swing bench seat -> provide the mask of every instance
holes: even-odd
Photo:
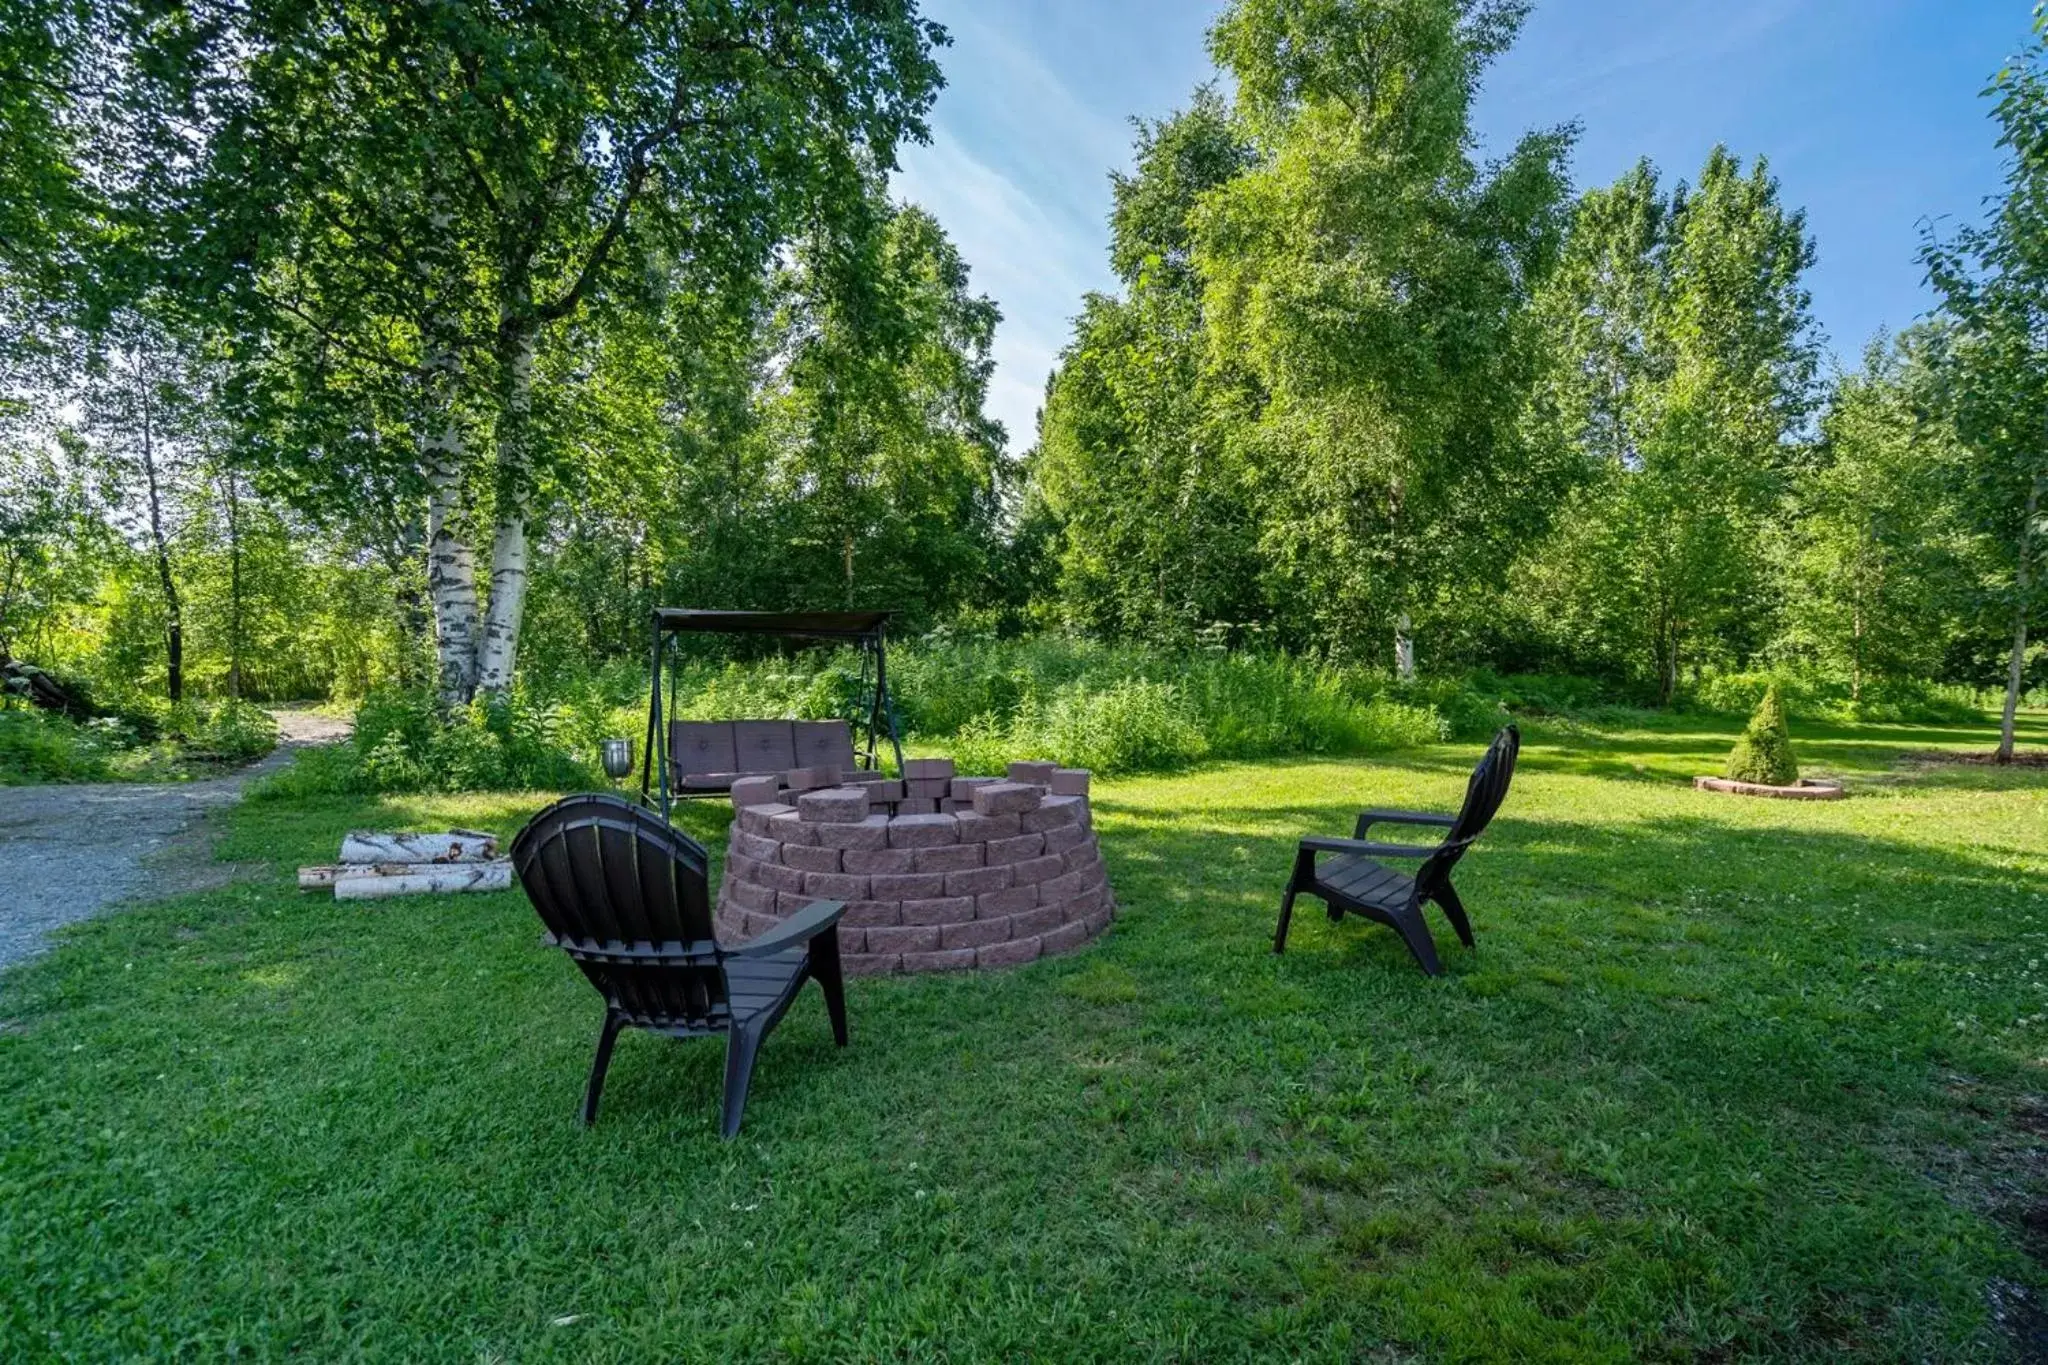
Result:
[[[835,768],[843,781],[879,780],[882,775],[858,768],[851,727],[845,719],[813,721],[770,720],[678,721],[670,725],[671,790],[675,796],[725,794],[740,777],[781,776],[795,769]]]

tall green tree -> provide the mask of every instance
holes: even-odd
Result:
[[[1089,295],[1048,391],[1030,471],[1033,493],[1058,527],[1059,589],[1068,623],[1087,632],[1181,644],[1205,633],[1265,618],[1253,493],[1228,439],[1231,425],[1256,417],[1258,401],[1241,367],[1210,362],[1200,278],[1193,261],[1195,211],[1203,197],[1249,167],[1252,150],[1222,97],[1205,85],[1186,109],[1160,122],[1138,124],[1134,173],[1113,175],[1110,259],[1125,288],[1120,296]]]
[[[2034,46],[2014,57],[1989,86],[2006,161],[2005,187],[1987,220],[1944,241],[1930,235],[1921,253],[1949,326],[1938,331],[1939,361],[1956,430],[1969,455],[1961,485],[1964,514],[1991,551],[1985,604],[2003,612],[2010,641],[1998,758],[2007,763],[2013,756],[2017,710],[2025,682],[2031,628],[2048,588],[2048,435],[2048,7],[2036,7]]]
[[[127,535],[152,569],[162,641],[166,694],[174,704],[184,698],[185,623],[183,582],[174,548],[195,502],[195,485],[203,486],[204,438],[216,415],[204,402],[203,361],[192,342],[147,314],[127,310],[107,322],[92,352],[85,374],[84,430],[92,448],[113,523]]]
[[[1002,561],[999,497],[1009,481],[1000,428],[984,411],[998,309],[972,290],[966,263],[929,213],[888,201],[876,183],[865,211],[802,236],[740,306],[714,316],[678,292],[663,313],[609,316],[587,348],[541,386],[565,412],[542,414],[566,444],[589,448],[539,493],[554,530],[542,544],[535,605],[553,632],[586,655],[642,648],[646,607],[656,599],[745,609],[846,604],[895,608],[910,629],[937,623],[991,595]]]
[[[897,142],[925,134],[922,118],[940,82],[930,49],[944,37],[908,0],[784,0],[756,6],[689,0],[546,6],[514,10],[473,3],[388,7],[348,0],[256,5],[189,0],[162,14],[140,4],[117,15],[135,80],[122,92],[129,125],[106,153],[144,146],[161,160],[122,179],[127,219],[162,242],[193,297],[241,337],[237,353],[269,382],[249,385],[254,399],[338,388],[405,412],[413,442],[279,442],[271,448],[288,460],[307,450],[343,454],[304,487],[344,498],[363,475],[350,460],[396,460],[405,487],[426,497],[429,575],[444,697],[510,686],[526,592],[534,493],[561,452],[544,442],[534,392],[542,352],[585,315],[687,282],[705,290],[746,287],[778,245],[806,224],[861,203],[867,178],[890,167]],[[349,404],[309,404],[327,436],[349,429]],[[488,594],[480,594],[474,549],[489,522]]]
[[[1967,568],[1961,561],[1950,484],[1957,456],[1951,430],[1933,407],[1923,332],[1892,340],[1880,337],[1867,348],[1861,372],[1842,376],[1832,385],[1812,462],[1796,472],[1786,519],[1785,596],[1786,638],[1792,648],[1848,675],[1852,700],[1862,700],[1867,679],[1931,678],[1941,665]]]
[[[0,657],[52,658],[47,653],[69,617],[89,606],[106,561],[115,550],[106,525],[97,512],[91,481],[75,439],[31,446],[0,443]]]
[[[1204,198],[1196,222],[1194,261],[1205,282],[1205,320],[1216,352],[1241,359],[1270,396],[1246,437],[1248,459],[1260,471],[1263,545],[1278,596],[1336,648],[1383,640],[1404,674],[1412,670],[1415,623],[1444,615],[1499,574],[1515,545],[1538,528],[1551,499],[1540,491],[1549,471],[1519,444],[1517,418],[1537,358],[1526,303],[1550,270],[1563,234],[1569,128],[1528,134],[1496,165],[1477,164],[1469,116],[1484,68],[1512,42],[1528,6],[1512,0],[1238,0],[1216,24],[1210,47],[1237,87],[1236,112],[1255,149],[1254,165]]]
[[[1667,196],[1647,162],[1581,199],[1560,267],[1544,289],[1536,307],[1548,336],[1548,368],[1535,390],[1528,417],[1537,442],[1577,468],[1583,483],[1558,520],[1558,534],[1530,557],[1524,571],[1550,632],[1580,664],[1602,664],[1653,680],[1659,698],[1669,700],[1686,663],[1762,647],[1769,589],[1768,531],[1805,438],[1813,406],[1817,350],[1803,277],[1815,253],[1801,214],[1780,204],[1777,184],[1761,159],[1748,169],[1717,147],[1692,186],[1681,183]]]
[[[927,619],[966,598],[994,552],[1003,429],[983,412],[999,310],[991,299],[970,293],[967,266],[935,220],[922,209],[893,207],[876,191],[867,218],[807,240],[775,283],[777,303],[764,339],[771,362],[760,432],[769,445],[767,475],[790,519],[782,539],[787,565],[806,599],[856,605],[895,604]]]

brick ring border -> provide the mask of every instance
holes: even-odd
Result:
[[[1103,932],[1116,912],[1088,803],[1089,773],[1038,762],[1012,763],[1006,778],[956,777],[950,759],[907,760],[901,782],[869,777],[841,784],[839,774],[812,769],[733,783],[734,813],[716,911],[716,932],[727,943],[754,938],[817,899],[843,900],[848,907],[839,927],[845,971],[854,975],[1007,968],[1076,949]]]

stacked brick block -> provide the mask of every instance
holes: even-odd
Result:
[[[1036,763],[1013,763],[1006,779],[956,777],[950,760],[908,760],[902,782],[874,782],[777,794],[772,785],[734,783],[735,810],[717,909],[717,932],[729,944],[756,936],[817,899],[845,901],[839,934],[847,972],[868,974],[1010,967],[1076,948],[1104,930],[1115,909],[1092,823],[1086,771]]]

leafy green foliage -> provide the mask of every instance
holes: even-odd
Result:
[[[246,702],[172,704],[147,699],[80,723],[52,713],[13,705],[0,706],[0,786],[49,782],[176,781],[219,771],[221,766],[246,764],[269,753],[277,743],[277,726],[269,714]]]
[[[1859,691],[1838,674],[1782,668],[1769,670],[1709,673],[1681,693],[1681,705],[1718,714],[1746,716],[1756,710],[1768,690],[1776,689],[1784,705],[1804,716],[1827,717],[1842,723],[1886,721],[1925,724],[1973,724],[1981,721],[1985,709],[1982,691],[1955,685],[1942,685],[1909,678],[1867,680]]]
[[[1139,124],[1134,174],[1115,173],[1110,260],[1126,287],[1125,298],[1090,295],[1051,383],[1029,472],[1031,501],[1057,528],[1059,614],[1069,625],[1091,633],[1185,647],[1219,623],[1250,622],[1266,613],[1259,591],[1258,524],[1250,476],[1230,435],[1233,424],[1256,415],[1256,402],[1237,366],[1212,363],[1204,328],[1201,278],[1193,263],[1195,206],[1249,165],[1252,150],[1220,96],[1205,86],[1186,109],[1161,122]]]
[[[1984,225],[1964,229],[1949,243],[1935,238],[1931,227],[1921,255],[1942,302],[1941,325],[1931,332],[1936,367],[1958,438],[1970,457],[1961,463],[1957,502],[1964,522],[1981,538],[1987,570],[1974,586],[1982,607],[2000,617],[2010,640],[2000,757],[2012,758],[2018,702],[2026,687],[2029,636],[2048,591],[2048,443],[2042,439],[2042,413],[2048,406],[2048,204],[2048,6],[2036,5],[2034,43],[1999,70],[1991,86],[2002,149],[2007,153],[2006,182]]]
[[[1730,753],[1724,775],[1736,781],[1789,787],[1798,781],[1799,771],[1782,702],[1777,688],[1773,686],[1766,689],[1762,700]]]
[[[1967,537],[1946,486],[1953,480],[1959,455],[1951,427],[1929,415],[1938,405],[1925,332],[1915,330],[1893,344],[1872,343],[1860,374],[1839,378],[1821,423],[1821,441],[1793,488],[1784,565],[1785,626],[1779,647],[1810,654],[1848,678],[1851,700],[1861,700],[1866,683],[1922,679],[1935,675],[1970,608],[1966,584],[1974,574]]]
[[[20,785],[49,782],[84,782],[109,780],[113,774],[108,755],[120,745],[111,742],[103,727],[82,724],[52,713],[8,706],[0,708],[0,785]]]
[[[1044,758],[1109,774],[1182,768],[1207,756],[1210,746],[1193,706],[1172,684],[1128,678],[1100,690],[1071,683],[1044,698],[1029,697],[1000,725],[992,712],[969,722],[958,734],[961,759],[968,772],[1001,773],[1010,758]]]
[[[1717,147],[1693,187],[1682,183],[1666,195],[1647,162],[1581,201],[1562,264],[1536,305],[1548,332],[1549,365],[1531,400],[1531,420],[1543,441],[1579,464],[1583,481],[1558,518],[1558,534],[1526,557],[1519,577],[1540,631],[1573,661],[1653,681],[1660,701],[1676,694],[1683,664],[1752,653],[1766,642],[1767,618],[1757,610],[1770,569],[1769,527],[1794,465],[1793,442],[1810,408],[1816,348],[1802,276],[1815,254],[1801,215],[1780,205],[1777,184],[1760,160],[1749,169]]]
[[[303,752],[296,763],[251,790],[252,799],[281,800],[315,795],[430,791],[587,789],[603,783],[595,768],[595,740],[579,726],[573,709],[540,705],[518,693],[504,699],[479,699],[452,715],[444,715],[430,693],[386,691],[367,697],[356,712],[355,729],[349,743]]]
[[[2003,657],[2015,705],[2042,681],[2025,614],[2044,576],[2026,440],[2040,398],[2035,285],[2043,83],[2026,53],[1995,84],[2012,183],[1991,222],[1927,253],[1947,310],[1819,395],[1804,278],[1815,247],[1764,165],[1717,148],[1691,184],[1667,185],[1647,163],[1572,202],[1562,177],[1571,128],[1536,131],[1487,164],[1470,132],[1473,99],[1527,11],[1512,0],[1238,0],[1210,34],[1217,78],[1137,135],[1132,169],[1112,174],[1111,293],[1084,300],[1028,457],[1011,462],[985,407],[997,313],[931,215],[887,197],[893,147],[923,134],[944,35],[907,3],[513,12],[459,2],[432,18],[339,0],[283,9],[204,2],[161,15],[123,0],[29,0],[0,18],[0,124],[16,154],[1,181],[0,277],[0,648],[75,673],[135,717],[178,676],[193,699],[343,696],[469,680],[491,652],[496,692],[517,681],[547,745],[580,755],[598,734],[637,734],[637,674],[651,605],[891,607],[903,636],[1060,633],[1151,647],[1122,659],[1059,639],[986,654],[947,646],[902,694],[919,740],[997,744],[1142,767],[1237,755],[1371,752],[1439,732],[1483,736],[1507,709],[1571,714],[1648,703],[1746,709],[1767,675],[1808,715],[1963,716]],[[412,734],[338,782],[418,786],[537,771],[501,729],[461,716],[446,737]],[[844,713],[853,675],[720,661],[688,670],[686,714]],[[1399,690],[1366,664],[1419,637],[1424,676]]]

